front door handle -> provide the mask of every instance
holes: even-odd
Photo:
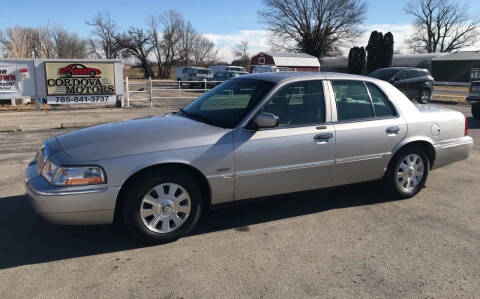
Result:
[[[390,127],[386,129],[386,133],[389,134],[396,134],[400,131],[400,127],[396,126],[392,126],[394,127]]]
[[[314,141],[317,143],[325,143],[329,142],[329,140],[333,138],[333,134],[331,133],[321,133],[323,134],[318,134],[314,136]]]

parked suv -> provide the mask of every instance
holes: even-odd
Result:
[[[480,118],[480,81],[474,81],[470,83],[470,85],[469,94],[467,98],[467,101],[471,103],[472,108],[472,115],[476,118]]]
[[[409,99],[415,98],[418,103],[425,104],[430,101],[433,90],[434,77],[432,77],[427,69],[400,67],[391,67],[377,70],[369,74],[368,76],[390,82],[393,85],[405,94]]]
[[[213,76],[213,74],[212,70],[206,68],[200,67],[178,67],[176,70],[176,74],[175,76],[177,81],[198,81],[211,80]],[[198,86],[203,86],[203,84],[199,82],[193,82],[195,83],[190,83],[188,84],[190,88]]]

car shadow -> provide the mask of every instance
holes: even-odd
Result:
[[[60,226],[47,223],[34,213],[25,195],[0,198],[0,269],[86,256],[120,251],[149,246],[131,237],[123,227],[118,225],[88,226]],[[377,183],[366,183],[331,189],[305,192],[280,196],[273,198],[255,200],[216,210],[207,211],[192,234],[196,235],[231,229],[235,229],[241,232],[248,231],[251,225],[330,210],[356,206],[370,205],[391,200],[378,191]]]
[[[479,129],[480,127],[480,119],[477,119],[473,117],[467,117],[467,122],[469,130],[470,129]]]

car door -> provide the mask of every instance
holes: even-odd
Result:
[[[395,75],[394,82],[394,86],[396,87],[409,98],[412,98],[412,92],[409,85],[408,74],[407,70],[401,70]]]
[[[334,126],[326,122],[330,119],[330,108],[324,97],[324,83],[320,80],[313,80],[290,83],[282,87],[266,102],[259,112],[268,112],[276,115],[280,121],[278,127],[258,130],[250,129],[248,125],[235,131],[234,138],[235,187],[235,200],[300,191],[331,186],[334,157],[335,135]]]
[[[415,69],[409,69],[408,72],[409,83],[408,83],[412,98],[417,98],[419,94],[423,89],[422,82],[419,71]]]
[[[349,80],[331,80],[333,100],[336,104],[331,106],[336,110],[332,114],[336,117],[335,128],[336,135],[334,181],[332,185],[342,185],[378,179],[382,177],[395,147],[406,137],[407,127],[405,120],[400,115],[395,107],[382,90],[375,84],[368,82]]]

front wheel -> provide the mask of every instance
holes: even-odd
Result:
[[[476,102],[471,104],[471,110],[473,117],[479,119],[480,117],[480,102]]]
[[[384,182],[388,192],[395,198],[410,198],[417,194],[424,186],[428,176],[430,165],[429,159],[422,147],[411,146],[401,150],[395,155],[390,164],[384,177]]]
[[[174,169],[156,170],[147,173],[139,177],[131,184],[126,193],[123,209],[124,219],[127,227],[134,235],[146,241],[155,242],[163,242],[172,241],[188,234],[196,225],[200,217],[202,209],[201,205],[202,201],[202,196],[197,182],[187,173]]]
[[[431,93],[430,89],[426,88],[419,94],[417,101],[422,104],[426,104],[430,101],[431,97]]]

